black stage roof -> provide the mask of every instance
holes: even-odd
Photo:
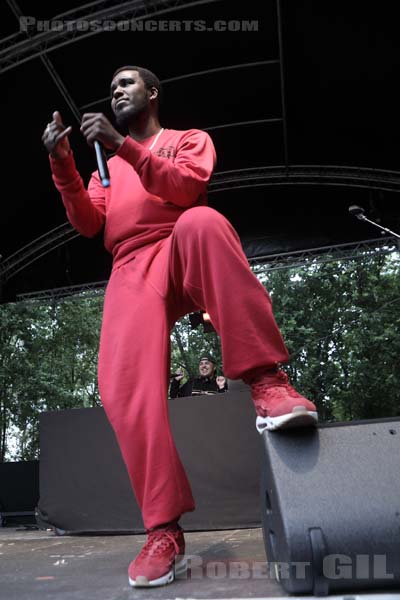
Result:
[[[18,294],[108,279],[110,259],[102,247],[102,239],[88,240],[71,234],[60,198],[52,185],[47,156],[41,143],[41,134],[54,109],[60,110],[66,123],[75,127],[71,139],[80,171],[86,182],[96,166],[93,152],[81,138],[75,112],[100,111],[110,115],[108,91],[113,70],[124,64],[138,64],[153,69],[164,83],[163,126],[180,129],[192,127],[207,129],[215,142],[219,162],[210,189],[210,205],[224,213],[239,231],[249,257],[377,238],[377,228],[356,220],[347,210],[352,203],[363,207],[368,217],[396,231],[400,230],[400,212],[398,207],[400,130],[398,78],[400,58],[396,2],[371,3],[343,0],[270,0],[238,2],[230,0],[105,0],[86,3],[69,0],[34,3],[29,0],[3,0],[0,5],[0,69],[2,86],[3,192],[0,244],[3,301],[13,300]],[[129,30],[106,30],[134,18],[143,25],[119,25]]]

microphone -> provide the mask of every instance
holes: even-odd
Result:
[[[359,219],[363,219],[364,215],[364,210],[362,207],[355,205],[351,205],[348,209],[349,213]]]
[[[103,147],[99,141],[95,140],[94,143],[94,147],[95,149],[99,176],[101,180],[102,184],[105,188],[110,186],[110,177],[107,163]]]
[[[364,214],[364,209],[357,205],[351,205],[348,209],[349,213],[356,217],[357,219],[362,220],[373,225],[381,230],[381,235],[385,232],[390,234],[400,240],[400,235],[393,231],[388,228],[384,227],[373,221],[367,218]]]

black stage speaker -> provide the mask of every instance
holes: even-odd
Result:
[[[283,432],[263,432],[265,456],[262,475],[262,514],[264,541],[268,558],[284,588],[291,593],[311,593],[324,596],[335,590],[400,588],[400,418],[335,424]]]
[[[0,527],[12,522],[17,523],[35,523],[35,508],[37,504],[39,495],[39,461],[33,459],[33,461],[9,462],[0,463]]]

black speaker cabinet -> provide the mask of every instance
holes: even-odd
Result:
[[[268,559],[285,590],[291,593],[310,593],[321,596],[337,591],[400,588],[400,418],[383,420],[345,423],[281,432],[263,432],[264,454],[262,478],[262,516],[264,541]]]
[[[35,509],[39,495],[39,461],[33,459],[32,461],[10,462],[0,463],[0,527],[12,523],[31,524],[35,523]]]

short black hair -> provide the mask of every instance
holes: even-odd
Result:
[[[117,69],[113,74],[112,79],[121,71],[126,70],[133,70],[138,72],[145,85],[146,89],[150,89],[153,87],[157,88],[158,92],[158,100],[160,104],[162,93],[162,86],[160,81],[158,77],[151,71],[143,67],[130,65],[126,65]]]

